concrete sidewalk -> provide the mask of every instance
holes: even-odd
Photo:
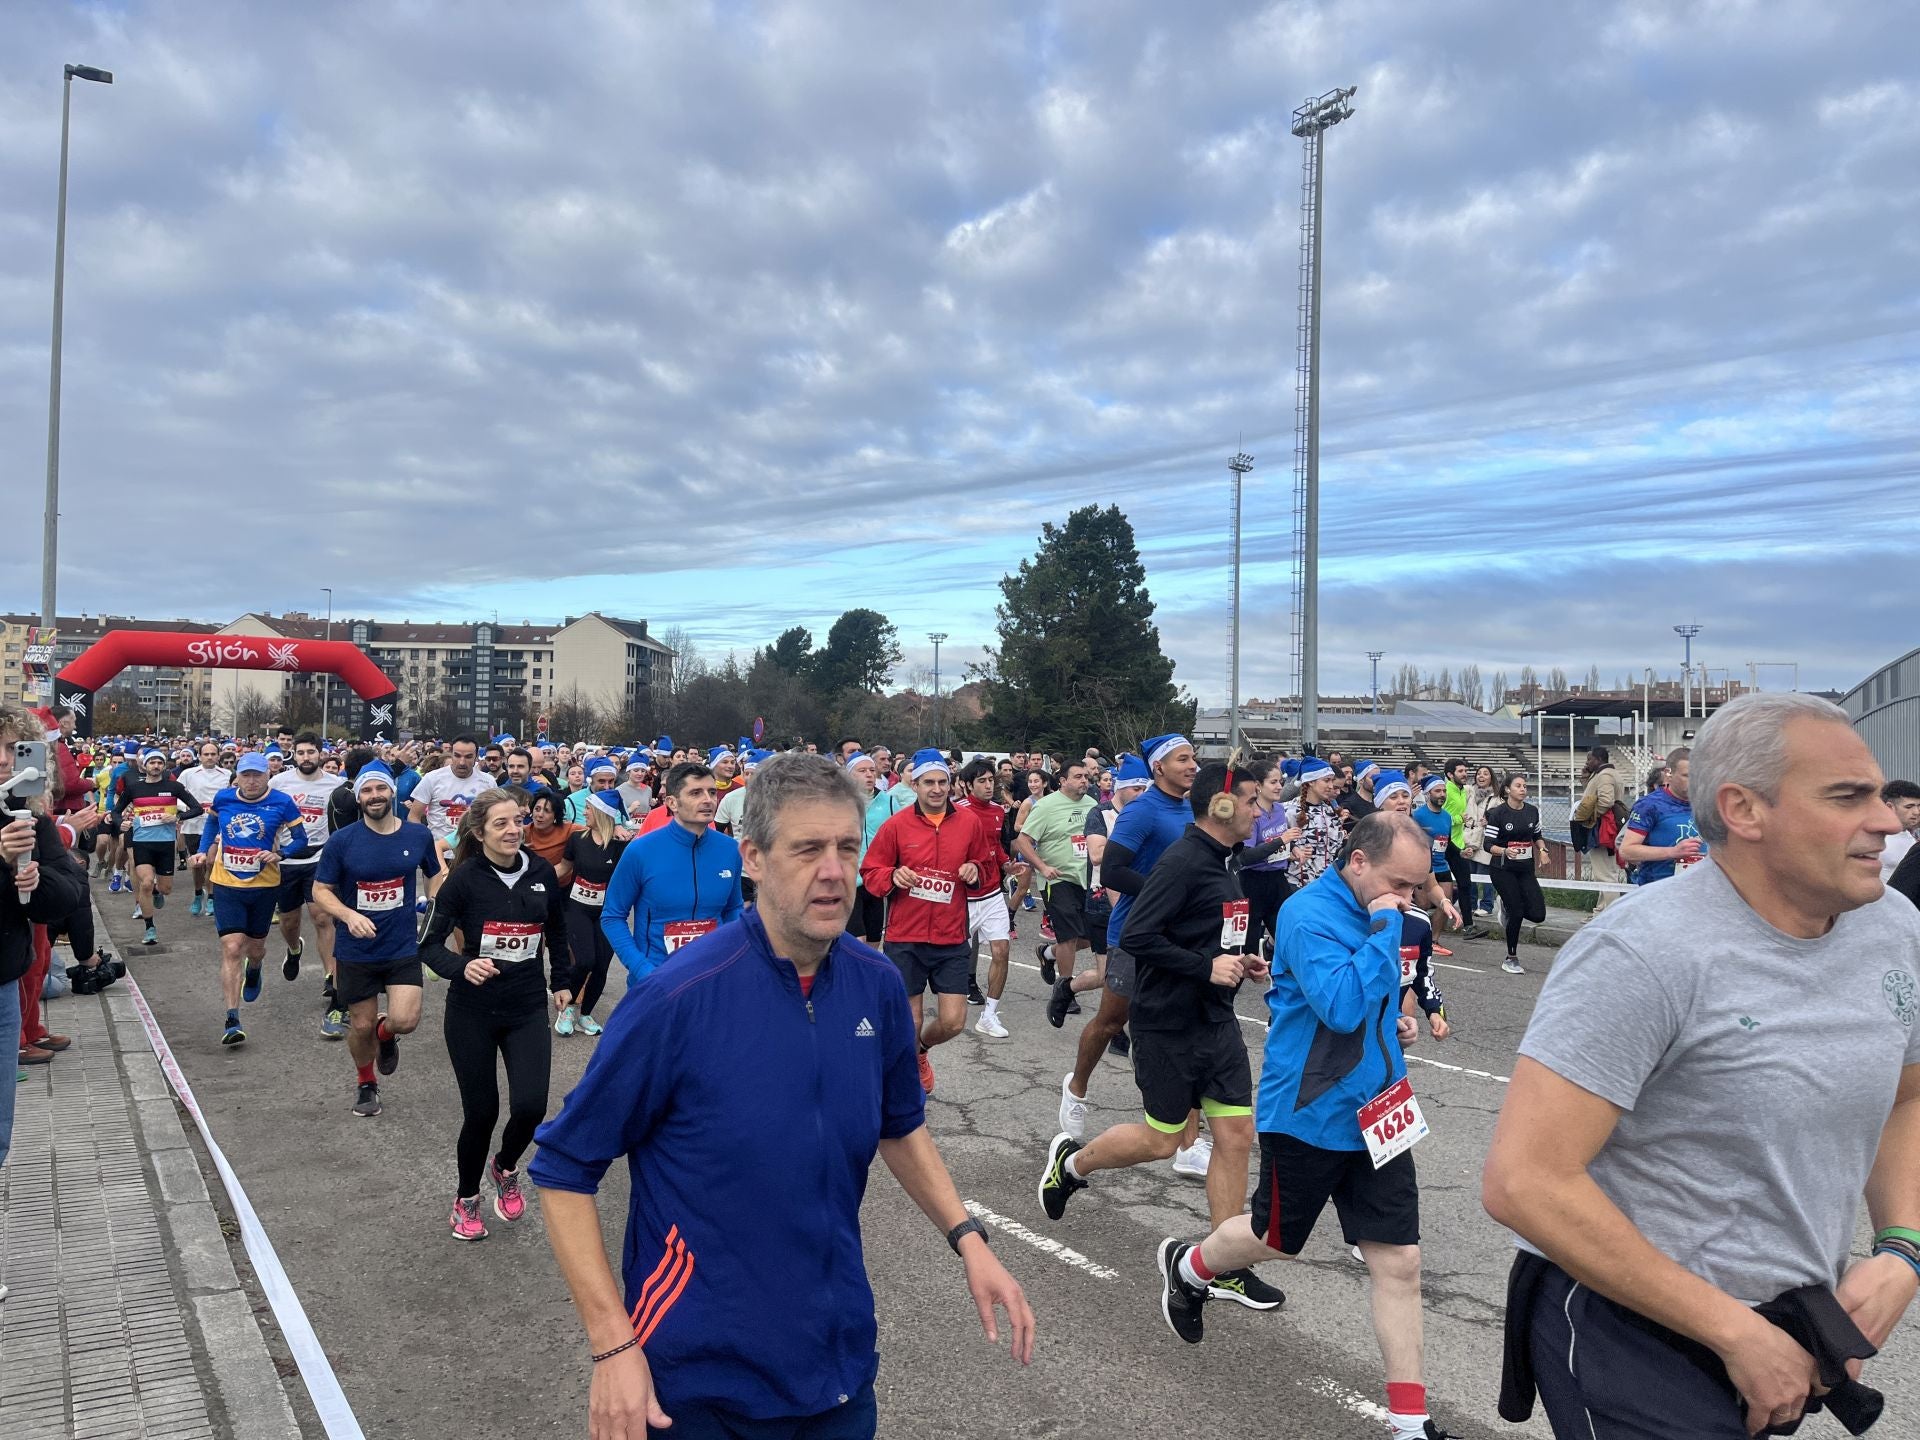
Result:
[[[117,1440],[126,1436],[173,1440],[298,1440],[302,1433],[206,1188],[187,1118],[168,1087],[124,982],[102,994],[47,1002],[47,1024],[74,1042],[48,1066],[28,1068],[20,1087],[11,1156],[0,1176],[0,1279],[12,1292],[0,1308],[0,1411],[7,1440]]]

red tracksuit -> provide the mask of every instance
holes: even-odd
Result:
[[[976,817],[949,808],[937,826],[915,806],[894,814],[879,827],[862,863],[862,882],[872,895],[890,897],[885,932],[885,940],[949,946],[966,944],[968,934],[967,885],[957,876],[961,864],[972,863],[984,872],[994,861],[997,835],[990,846]],[[902,866],[937,883],[948,898],[936,901],[893,886],[893,872]]]

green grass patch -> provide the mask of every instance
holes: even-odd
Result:
[[[1598,892],[1557,889],[1548,884],[1543,884],[1542,891],[1546,903],[1549,907],[1592,913],[1599,898]]]

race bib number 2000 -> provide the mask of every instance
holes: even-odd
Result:
[[[954,876],[925,872],[916,872],[916,880],[909,892],[912,897],[931,903],[947,904],[954,902],[956,891]]]

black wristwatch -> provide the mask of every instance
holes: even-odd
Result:
[[[970,1216],[947,1233],[947,1241],[956,1254],[960,1254],[960,1240],[968,1234],[978,1234],[985,1243],[990,1243],[990,1237],[987,1229],[978,1218]]]

